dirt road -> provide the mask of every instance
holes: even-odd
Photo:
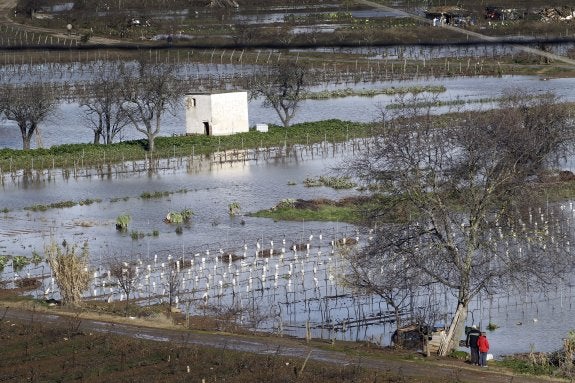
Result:
[[[569,58],[541,50],[522,45],[518,45],[514,44],[513,46],[518,49],[528,53],[573,66],[575,66],[575,60],[569,59]],[[489,36],[462,28],[449,25],[444,25],[437,28],[444,28],[462,34],[480,39],[487,42],[496,42],[505,43],[506,39],[502,37],[497,37]],[[422,22],[431,24],[432,21],[420,16],[402,11],[395,8],[388,7],[372,1],[366,0],[356,0],[356,2],[375,8],[378,8],[387,10],[403,16],[412,18]]]
[[[511,382],[534,383],[560,381],[534,377],[512,375],[494,366],[484,369],[471,366],[459,360],[430,358],[417,360],[390,359],[383,350],[380,355],[376,350],[371,356],[361,356],[329,349],[327,342],[322,347],[308,345],[302,340],[286,338],[205,333],[184,330],[146,327],[127,324],[113,323],[91,319],[81,318],[80,329],[85,332],[100,332],[162,342],[169,342],[183,346],[200,345],[210,347],[235,350],[260,354],[278,354],[284,356],[306,358],[309,354],[311,359],[340,365],[359,364],[364,368],[395,373],[416,381],[427,382],[429,375],[447,381],[470,382],[507,383]],[[21,322],[39,321],[44,325],[62,325],[70,322],[70,316],[59,315],[57,311],[50,312],[30,311],[6,307],[0,310],[0,319]]]
[[[80,40],[81,36],[73,34],[69,34],[64,25],[62,30],[58,30],[27,25],[19,24],[13,20],[13,13],[17,4],[17,0],[0,0],[0,25],[6,26],[10,26],[17,30],[40,33],[44,33],[61,39],[65,39],[76,42]],[[95,36],[90,37],[90,44],[101,45],[113,45],[122,43],[126,43],[119,40]]]

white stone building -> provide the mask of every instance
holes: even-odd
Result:
[[[248,99],[247,92],[227,92],[229,93],[205,94],[189,94],[184,97],[186,118],[186,134],[215,135],[229,135],[237,133],[249,131],[248,110]]]

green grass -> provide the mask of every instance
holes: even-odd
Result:
[[[556,369],[556,367],[549,365],[537,364],[525,359],[520,359],[512,357],[507,357],[500,361],[491,362],[489,363],[494,363],[498,366],[506,367],[516,373],[522,374],[535,375],[544,375],[553,376]]]
[[[50,209],[58,209],[69,208],[73,207],[77,205],[84,206],[93,205],[91,204],[103,202],[98,198],[94,199],[85,199],[78,202],[72,201],[61,201],[53,203],[46,205],[39,204],[28,206],[23,209],[37,212],[39,211],[41,212],[46,211]]]
[[[0,255],[0,272],[4,270],[5,267],[8,263],[9,257],[5,255]]]
[[[198,135],[192,136],[158,137],[155,141],[156,150],[153,154],[145,150],[148,143],[144,140],[137,140],[105,145],[83,144],[67,144],[44,149],[21,150],[7,149],[0,150],[0,169],[3,173],[14,172],[20,169],[31,170],[58,168],[75,169],[81,166],[90,166],[156,158],[186,157],[193,155],[206,155],[219,151],[237,149],[244,149],[262,147],[281,147],[285,145],[320,143],[326,140],[330,142],[342,142],[354,138],[371,136],[375,125],[337,120],[319,121],[297,124],[287,129],[276,126],[271,126],[268,132],[261,132],[253,131],[226,136],[208,136]]]
[[[347,177],[339,177],[321,176],[317,178],[306,178],[303,182],[304,186],[309,187],[316,187],[323,186],[332,188],[337,190],[344,189],[352,189],[358,185],[352,181]]]
[[[281,202],[276,207],[269,209],[256,212],[248,215],[255,217],[266,218],[270,218],[277,221],[281,220],[290,221],[321,221],[340,222],[359,223],[363,219],[355,205],[337,206],[335,204],[324,202],[320,203],[313,207],[307,208],[301,208],[294,206],[290,206],[287,203]]]
[[[169,196],[170,194],[169,192],[165,191],[158,191],[154,192],[143,192],[141,193],[140,198],[145,199],[157,199]]]
[[[351,96],[370,97],[374,97],[378,95],[389,95],[387,96],[411,93],[424,93],[422,92],[441,93],[446,92],[446,88],[443,86],[414,86],[412,87],[394,87],[375,89],[360,89],[360,90],[349,88],[327,91],[307,93],[303,96],[307,99],[325,99],[347,97]]]
[[[61,202],[50,203],[52,204],[44,205],[38,204],[23,208],[26,210],[35,211],[46,211],[49,209],[53,209],[70,208],[75,206],[79,203],[72,201],[59,201]]]

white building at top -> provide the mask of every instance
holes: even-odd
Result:
[[[216,136],[221,135],[229,135],[237,133],[249,131],[248,108],[248,99],[247,92],[232,92],[212,94],[200,93],[202,94],[189,94],[184,97],[186,118],[186,134],[212,135]]]

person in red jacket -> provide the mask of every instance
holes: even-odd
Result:
[[[477,341],[477,344],[479,352],[479,363],[481,367],[487,367],[487,354],[489,350],[489,343],[485,332],[481,332],[481,333]]]

